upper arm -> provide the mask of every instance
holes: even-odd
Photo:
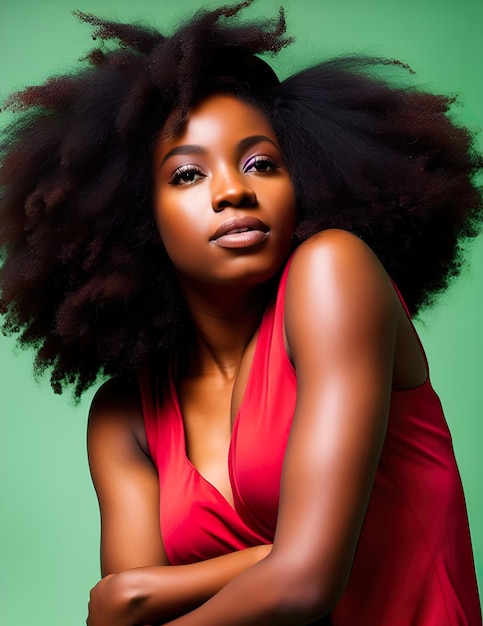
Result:
[[[98,498],[101,517],[101,567],[103,575],[145,565],[161,565],[167,563],[161,539],[159,523],[159,490],[157,473],[147,454],[143,444],[144,430],[141,403],[135,385],[129,386],[122,381],[112,380],[105,384],[97,393],[91,407],[88,430],[88,449],[90,470]]]
[[[310,593],[310,585],[336,600],[346,585],[384,440],[390,401],[397,324],[396,303],[390,280],[371,251],[355,237],[341,231],[327,231],[300,247],[292,262],[287,283],[285,325],[289,350],[297,371],[297,403],[283,469],[279,517],[272,556],[285,559],[294,571],[294,594],[301,593],[300,586]]]

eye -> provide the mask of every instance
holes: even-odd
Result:
[[[248,160],[243,169],[243,173],[247,173],[251,171],[260,172],[269,172],[278,169],[279,166],[267,155],[258,155]]]
[[[205,176],[204,175],[199,168],[193,165],[183,165],[176,169],[173,174],[169,182],[173,185],[189,185],[196,182]]]

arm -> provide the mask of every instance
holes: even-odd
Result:
[[[90,626],[122,626],[166,620],[194,608],[206,600],[233,578],[268,553],[270,546],[261,546],[192,565],[174,567],[169,565],[163,546],[159,526],[159,493],[157,473],[148,456],[140,401],[135,384],[131,387],[123,381],[113,380],[105,384],[97,394],[91,408],[88,431],[88,448],[91,473],[99,501],[101,516],[101,568],[104,578],[92,589],[88,622]]]
[[[286,333],[290,352],[297,369],[298,390],[296,410],[283,468],[279,514],[273,549],[268,557],[246,570],[200,607],[170,623],[177,626],[208,624],[212,626],[262,626],[309,623],[330,611],[343,593],[350,571],[384,439],[389,408],[399,305],[388,277],[371,251],[355,237],[340,231],[327,231],[308,241],[297,251],[290,269],[286,298]]]

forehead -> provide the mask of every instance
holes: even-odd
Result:
[[[259,108],[232,95],[226,94],[214,94],[204,99],[188,111],[186,120],[181,131],[174,136],[162,132],[159,138],[157,147],[158,151],[165,152],[179,145],[190,144],[207,146],[214,145],[227,145],[238,142],[244,138],[256,135],[265,136],[277,144],[277,138],[269,120]],[[170,119],[168,118],[165,128],[169,129]]]

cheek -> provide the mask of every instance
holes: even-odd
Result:
[[[184,193],[178,194],[168,191],[157,194],[154,199],[153,212],[159,235],[168,255],[175,266],[182,264],[183,259],[196,257],[197,246],[206,239],[207,226],[204,222],[202,212],[195,210],[198,205],[197,199],[192,197],[195,194]]]
[[[172,249],[176,249],[183,240],[183,231],[186,236],[186,225],[184,224],[183,211],[176,211],[176,206],[174,206],[169,193],[160,193],[155,197],[153,210],[155,220],[160,238],[169,256],[172,256]]]
[[[295,192],[291,181],[287,181],[284,185],[281,185],[273,197],[274,203],[274,209],[278,214],[280,219],[277,221],[283,231],[292,235],[296,227],[297,219],[297,212]]]
[[[153,211],[159,234],[164,244],[168,244],[170,240],[179,238],[187,227],[187,208],[178,195],[166,189],[157,193],[154,198],[154,202]]]

